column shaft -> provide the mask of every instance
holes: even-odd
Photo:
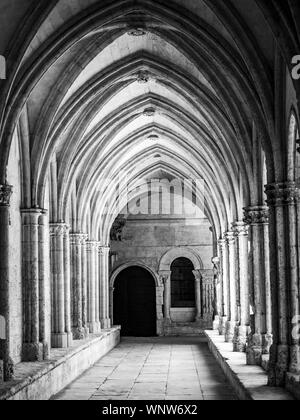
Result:
[[[229,285],[230,307],[230,312],[229,319],[227,322],[226,327],[225,342],[233,342],[235,331],[237,324],[238,319],[237,302],[237,296],[236,273],[236,266],[235,243],[235,237],[233,232],[227,232],[226,237],[228,248],[228,261]]]
[[[23,360],[26,361],[39,361],[43,360],[43,345],[40,341],[40,329],[39,322],[40,318],[39,305],[39,218],[43,211],[39,209],[28,209],[22,210],[23,226],[23,265],[24,297],[24,325]]]
[[[7,185],[0,185],[0,328],[0,380],[9,381],[13,379],[14,369],[14,364],[10,355],[10,322],[9,291],[9,210],[10,200],[12,193],[12,187]]]
[[[234,351],[240,352],[244,352],[246,349],[247,338],[250,327],[250,306],[249,291],[248,268],[248,226],[243,222],[238,222],[234,224],[235,234],[237,238],[238,262],[239,297],[240,305],[240,322],[235,331],[234,346]]]

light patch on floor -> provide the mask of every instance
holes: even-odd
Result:
[[[206,341],[200,338],[161,338],[145,339],[123,338],[121,344],[89,370],[54,398],[58,400],[195,400],[236,400],[237,398],[233,390],[227,382],[225,377],[209,350]]]

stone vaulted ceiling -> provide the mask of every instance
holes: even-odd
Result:
[[[283,170],[273,152],[281,147],[274,124],[274,60],[277,45],[274,35],[282,32],[278,43],[289,65],[291,51],[285,45],[299,46],[298,8],[295,4],[293,15],[275,1],[152,0],[88,1],[73,0],[27,1],[1,1],[7,17],[12,3],[16,30],[0,21],[4,34],[0,43],[1,52],[8,57],[9,77],[1,110],[2,163],[4,168],[12,135],[19,119],[29,139],[30,149],[30,181],[29,202],[42,207],[51,163],[55,159],[57,182],[57,218],[65,221],[72,190],[76,184],[78,224],[84,223],[88,203],[93,215],[94,225],[101,236],[108,237],[110,228],[116,215],[114,192],[121,177],[146,182],[159,172],[181,179],[204,179],[206,188],[206,213],[217,232],[224,232],[231,221],[241,218],[243,205],[260,198],[253,158],[253,131],[257,132],[263,148],[269,180],[280,178]],[[111,208],[110,216],[104,215],[104,207]],[[286,33],[283,27],[289,19],[289,29]]]

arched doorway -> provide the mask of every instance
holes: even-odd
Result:
[[[117,277],[114,284],[114,324],[122,326],[121,332],[123,336],[146,337],[156,336],[156,295],[155,282],[151,274],[145,269],[141,267],[135,266],[124,269]]]

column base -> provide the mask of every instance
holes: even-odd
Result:
[[[89,323],[89,332],[92,334],[97,334],[101,332],[101,326],[100,322],[91,322],[93,323]]]
[[[43,359],[45,360],[49,360],[50,358],[50,347],[48,343],[49,342],[44,342],[42,343],[43,347]]]
[[[290,347],[290,360],[291,360],[289,368],[289,373],[300,376],[300,346],[298,345],[294,345]]]
[[[102,329],[106,330],[111,328],[111,321],[108,317],[107,319],[102,319],[101,322]]]
[[[44,353],[44,347],[43,343],[24,343],[23,346],[23,361],[26,362],[43,361]]]
[[[219,335],[221,336],[225,336],[226,330],[227,317],[220,317],[219,328]]]
[[[270,352],[271,356],[269,368],[269,386],[285,387],[286,382],[286,378],[289,368],[289,345],[273,345]]]
[[[219,329],[220,322],[220,318],[219,316],[215,316],[213,323],[213,330],[218,331]]]
[[[51,338],[51,342],[52,348],[67,348],[71,346],[73,341],[72,336],[72,334],[68,333],[52,333]]]
[[[235,333],[233,341],[233,351],[236,352],[242,353],[246,352],[247,339],[249,332],[249,328],[251,327],[245,326],[239,326],[235,328]]]
[[[235,327],[236,329],[237,322],[233,321],[227,321],[226,323],[225,338],[225,342],[229,343],[233,342],[235,333]]]
[[[86,328],[81,327],[77,327],[72,329],[73,340],[83,340],[87,338],[88,336],[88,329]]]
[[[254,366],[260,366],[262,365],[263,345],[263,336],[260,334],[251,334],[248,336],[246,352],[247,365]]]

